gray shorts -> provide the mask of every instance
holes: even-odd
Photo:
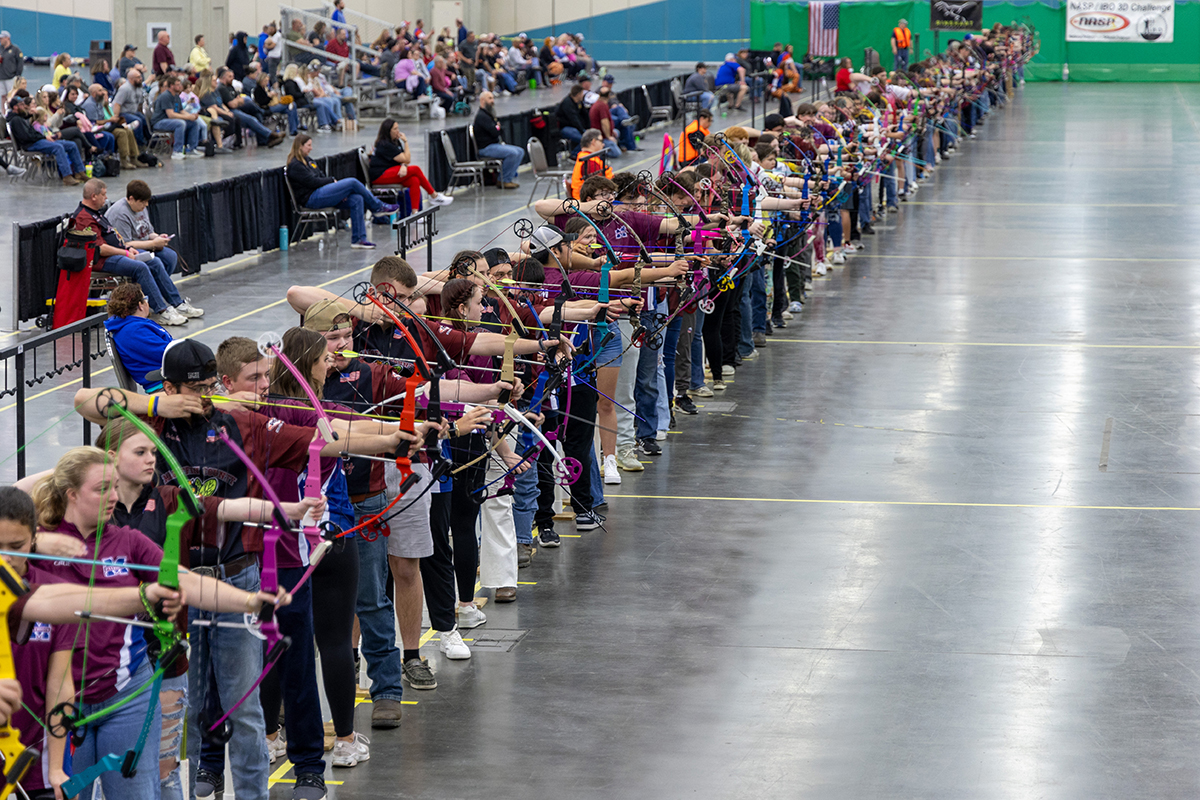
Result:
[[[387,551],[389,555],[404,558],[422,558],[432,556],[434,551],[430,525],[431,489],[426,491],[431,481],[431,473],[425,465],[413,464],[413,474],[420,476],[420,481],[401,498],[389,514],[401,509],[406,510],[389,520],[390,534],[387,538]],[[387,464],[385,468],[388,502],[395,496],[399,485],[399,473],[394,464]]]

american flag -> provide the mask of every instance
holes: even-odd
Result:
[[[808,53],[813,56],[834,57],[838,52],[839,2],[814,1],[809,3],[809,32]]]

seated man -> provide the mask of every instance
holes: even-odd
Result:
[[[43,134],[34,128],[31,119],[31,98],[26,94],[17,93],[10,101],[10,110],[6,118],[9,133],[18,148],[31,152],[53,154],[63,184],[70,186],[78,185],[85,177],[84,166],[79,149],[74,142],[54,140],[51,133]]]
[[[619,158],[621,153],[614,122],[609,108],[608,101],[613,96],[607,85],[601,87],[598,93],[598,97],[589,109],[589,127],[600,131],[602,136],[602,145],[608,152],[609,158]]]
[[[93,130],[111,133],[115,138],[122,169],[129,170],[137,169],[140,165],[135,160],[138,154],[138,147],[134,132],[126,126],[124,118],[110,106],[107,90],[99,84],[94,84],[89,87],[88,96],[81,107],[88,119],[93,125]]]
[[[248,124],[246,117],[251,118],[258,122],[263,131],[270,135],[262,125],[266,112],[256,104],[252,98],[253,88],[256,84],[258,70],[256,65],[252,64],[253,72],[248,68],[247,73],[248,80],[242,82],[240,88],[236,80],[232,69],[222,66],[216,70],[217,88],[225,105],[232,111],[244,127],[248,127],[259,135],[258,127]],[[259,143],[264,143],[261,137]]]
[[[152,196],[150,188],[146,182],[134,179],[127,184],[124,197],[110,207],[105,215],[128,246],[153,253],[162,262],[168,275],[174,275],[178,270],[178,254],[167,245],[173,237],[167,234],[156,233],[152,227],[147,209]],[[198,317],[203,315],[203,310],[189,306],[190,311],[184,312],[185,316]],[[199,270],[185,271],[183,275],[192,274]]]
[[[707,66],[704,62],[697,62],[695,70],[686,80],[682,89],[686,100],[690,101],[694,95],[699,98],[700,108],[710,109],[716,96],[709,88]]]
[[[555,113],[560,135],[578,147],[583,131],[590,127],[588,118],[588,114],[583,105],[584,89],[580,84],[573,84],[567,96],[559,104]]]
[[[715,80],[715,84],[718,94],[735,95],[732,107],[733,110],[740,110],[742,102],[749,88],[745,81],[746,71],[737,61],[734,53],[727,53],[725,60],[719,68]]]
[[[153,312],[154,321],[167,326],[187,324],[188,316],[199,316],[204,312],[193,307],[181,296],[167,273],[163,260],[146,251],[141,251],[130,246],[116,230],[102,211],[107,201],[107,185],[99,179],[90,179],[84,184],[83,199],[71,218],[73,230],[88,230],[96,236],[100,243],[91,269],[135,279],[145,294]]]
[[[174,151],[171,158],[176,160],[191,156],[198,157],[202,155],[197,149],[199,144],[207,139],[207,127],[197,114],[184,112],[180,96],[183,90],[183,79],[177,75],[167,78],[166,90],[160,93],[154,102],[151,127],[156,131],[173,133],[174,139]]]
[[[117,90],[113,98],[113,107],[115,112],[124,118],[128,127],[132,130],[139,145],[145,145],[149,139],[149,128],[147,120],[140,110],[142,101],[145,96],[143,89],[143,74],[141,70],[133,69],[128,72],[126,79]]]
[[[594,175],[601,175],[611,181],[613,174],[611,167],[606,163],[607,151],[602,134],[598,129],[590,128],[583,133],[581,141],[581,147],[576,159],[571,182],[571,196],[576,199],[580,197],[579,192],[585,180]]]
[[[495,118],[494,94],[488,90],[480,94],[478,111],[473,124],[474,135],[479,155],[485,158],[499,159],[502,163],[501,189],[515,189],[520,187],[516,180],[517,171],[523,159],[525,151],[518,147],[504,143],[501,133],[501,126]]]
[[[109,318],[105,322],[105,327],[112,337],[112,344],[121,363],[133,379],[149,393],[161,391],[161,381],[148,380],[147,376],[161,367],[163,350],[172,342],[172,337],[162,326],[148,318],[151,312],[149,304],[138,284],[124,282],[113,290],[108,301]]]

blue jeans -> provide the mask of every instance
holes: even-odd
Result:
[[[351,215],[352,242],[366,241],[364,208],[378,213],[384,205],[375,197],[356,179],[348,178],[320,187],[312,193],[306,205],[310,208],[319,208],[336,207],[349,210]]]
[[[347,119],[353,120],[357,120],[357,115],[356,106],[353,102],[347,103],[340,101],[342,111]],[[354,92],[349,87],[345,87],[340,90],[341,98],[351,98]]]
[[[199,765],[202,736],[198,714],[206,705],[211,663],[219,665],[213,672],[222,702],[231,706],[248,691],[263,669],[263,642],[245,630],[195,626],[190,629],[191,650],[189,658],[189,689],[187,752],[190,763]],[[241,706],[232,714],[233,736],[229,744],[229,755],[234,791],[239,800],[268,800],[269,766],[264,717],[256,688]],[[219,578],[245,591],[257,591],[261,585],[258,567],[250,567],[227,579],[222,568]],[[212,614],[193,607],[189,609],[189,619],[214,619],[234,623],[244,623],[243,613]],[[196,771],[191,771],[188,797],[194,796]]]
[[[127,123],[135,121],[139,122],[138,126],[134,131],[135,138],[139,145],[145,145],[149,139],[149,128],[148,123],[144,115],[132,112],[122,112]]]
[[[611,112],[618,137],[619,144],[627,150],[636,150],[637,148],[634,126],[626,126],[622,124],[624,120],[630,119],[630,115],[624,107],[620,106],[611,108]]]
[[[57,167],[61,177],[66,177],[76,173],[84,173],[84,165],[78,148],[74,142],[66,141],[52,141],[45,138],[32,144],[25,149],[31,152],[52,154],[55,159]]]
[[[296,774],[311,773],[323,776],[325,770],[322,719],[316,672],[311,581],[294,591],[292,604],[278,610],[275,616],[281,632],[291,638],[291,645],[283,655],[276,668],[283,695],[287,727],[287,756],[295,768]],[[279,568],[279,581],[282,586],[295,586],[305,572],[303,567]]]
[[[161,738],[161,713],[157,697],[146,691],[116,711],[93,724],[86,726],[86,734],[71,758],[71,773],[77,774],[96,764],[103,757],[111,753],[122,755],[135,745],[151,707],[152,699],[154,709],[148,734],[136,774],[133,778],[124,778],[119,770],[107,771],[99,777],[105,797],[126,798],[133,800],[158,800],[160,795],[157,762],[158,743]],[[80,705],[79,712],[85,716],[110,706],[133,693],[151,680],[153,671],[147,658],[132,676],[126,688],[104,702]],[[90,796],[89,789],[84,789],[79,796]]]
[[[149,301],[152,311],[160,313],[183,302],[181,297],[169,276],[169,272],[162,259],[156,257],[144,262],[124,256],[110,256],[105,261],[102,268],[104,272],[132,278],[141,286]],[[174,252],[167,258],[175,258]]]
[[[753,332],[761,332],[765,333],[767,318],[766,267],[751,271],[749,293],[751,304],[752,328]]]
[[[341,104],[340,99],[329,97],[322,97],[318,98],[314,98],[312,102],[316,108],[320,125],[333,125],[335,121],[340,121],[342,117]],[[323,108],[325,112],[324,115],[325,121],[321,121]]]
[[[580,146],[582,136],[582,132],[576,128],[569,126],[560,128],[560,136],[572,142],[576,149]]]
[[[659,392],[657,363],[659,354],[656,350],[643,346],[639,351],[636,380],[634,390],[635,405],[638,417],[636,421],[636,435],[638,439],[654,437],[657,432],[658,396]],[[653,317],[645,314],[641,323],[648,326],[653,326]]]
[[[524,156],[524,150],[516,146],[500,143],[493,143],[479,150],[480,155],[490,158],[502,159],[502,182],[507,183],[514,182],[519,167]]]
[[[897,197],[895,171],[896,170],[895,161],[886,168],[885,173],[882,179],[884,190],[886,206],[890,208],[896,207],[898,203]]]
[[[516,476],[513,485],[513,502],[512,511],[517,543],[532,545],[532,528],[534,517],[538,507],[539,489],[538,481],[539,463],[536,459],[529,470]]]
[[[583,467],[589,470],[591,485],[591,496],[592,500],[591,505],[593,509],[605,502],[603,483],[600,473],[599,462],[596,452],[596,448],[594,446],[589,449],[589,464]]]
[[[265,145],[270,137],[270,132],[259,120],[249,113],[236,109],[232,111],[235,118],[243,128],[250,130],[254,133],[260,145]]]
[[[287,115],[289,135],[296,135],[298,128],[298,114],[293,105],[274,104],[269,107],[270,112],[275,113],[284,113]]]
[[[207,133],[205,124],[199,120],[188,120],[167,118],[159,121],[153,127],[154,131],[172,133],[174,137],[174,152],[181,152],[185,150],[194,151],[202,140],[206,139]]]
[[[390,575],[387,550],[387,539],[381,536],[371,543],[361,536],[355,536],[359,557],[359,576],[357,606],[356,610],[361,632],[361,653],[367,664],[367,672],[371,682],[371,696],[374,701],[385,699],[400,701],[402,697],[402,653],[396,646],[395,624],[396,620],[393,602],[387,596],[386,587]],[[375,515],[385,507],[388,501],[385,492],[354,505],[356,521]]]
[[[169,692],[180,694],[176,709],[168,712],[164,707],[162,711],[162,737],[168,741],[160,742],[159,761],[176,761],[176,766],[165,778],[160,779],[160,792],[163,800],[184,800],[180,777],[179,762],[181,758],[181,748],[186,721],[187,691],[187,676],[183,675],[173,678],[167,678],[162,681],[160,695]]]
[[[696,389],[704,385],[703,347],[702,334],[706,314],[697,307],[695,315],[695,321],[692,344],[691,357],[691,388]]]
[[[677,350],[684,316],[680,314],[668,324],[664,334],[663,354],[664,370],[666,381],[666,389],[668,397],[675,397],[675,370]]]
[[[872,219],[872,205],[871,201],[872,195],[872,182],[868,176],[859,186],[857,190],[859,195],[859,204],[858,209],[860,229],[870,224]]]
[[[102,153],[111,153],[115,152],[116,146],[115,135],[104,131],[93,131],[84,135]]]
[[[510,92],[515,92],[517,87],[516,81],[513,75],[505,71],[501,71],[496,77],[498,82],[502,85],[504,89]]]
[[[833,243],[833,247],[837,248],[842,246],[843,227],[841,221],[840,213],[837,209],[826,212],[826,223],[830,239]]]
[[[610,159],[620,158],[621,152],[619,144],[615,141],[608,139],[602,139],[602,142],[607,152]]]
[[[737,352],[743,359],[755,351],[752,335],[752,306],[750,286],[748,277],[744,277],[741,282],[739,303],[740,311],[740,328],[738,333],[739,337]]]

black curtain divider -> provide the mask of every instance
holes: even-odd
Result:
[[[505,143],[524,148],[529,138],[534,135],[531,119],[538,112],[548,112],[552,122],[557,104],[501,116],[497,120],[501,127],[501,133]],[[427,135],[427,165],[426,174],[434,188],[442,192],[448,187],[450,180],[450,168],[442,147],[440,131],[429,131]],[[638,130],[648,127],[650,112],[640,84],[621,91],[618,96],[631,114],[639,117]],[[672,80],[681,79],[686,76],[677,77],[646,84],[653,105],[676,105],[670,86]],[[450,136],[457,157],[460,161],[471,160],[476,154],[468,154],[467,126],[474,122],[445,130]],[[553,163],[557,156],[557,141],[554,142],[555,152],[547,151],[547,158]],[[521,163],[529,162],[527,153]]]
[[[17,234],[18,244],[17,262],[14,266],[19,276],[18,298],[14,298],[18,305],[18,316],[22,321],[46,314],[50,310],[45,301],[55,296],[59,274],[56,257],[59,241],[58,226],[63,220],[63,216],[31,223],[19,225]]]

